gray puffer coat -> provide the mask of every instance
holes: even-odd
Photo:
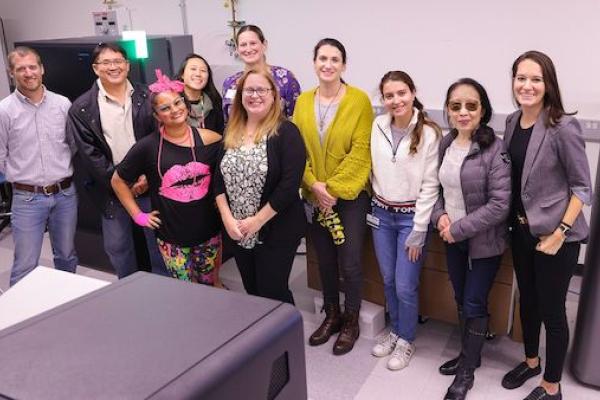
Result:
[[[467,216],[451,223],[450,232],[457,243],[468,239],[469,247],[469,255],[471,259],[485,258],[503,254],[507,246],[508,231],[507,222],[511,198],[511,169],[509,156],[504,142],[498,137],[487,147],[482,149],[476,141],[472,142],[470,149],[461,167],[461,183]],[[441,140],[439,154],[439,165],[441,165],[447,149],[456,137],[457,133],[454,129]],[[445,212],[443,188],[432,213],[432,221],[435,227],[439,219]],[[494,134],[492,129],[486,126],[478,128],[489,130],[486,134]]]

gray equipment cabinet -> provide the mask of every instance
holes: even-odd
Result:
[[[205,400],[252,399],[306,400],[307,396],[302,320],[299,312],[291,305],[279,302],[154,275],[138,272],[122,280],[8,328],[0,332],[0,399],[61,399],[201,399]]]

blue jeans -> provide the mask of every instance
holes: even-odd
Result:
[[[74,238],[77,221],[77,196],[74,186],[70,187],[56,194],[47,196],[41,193],[35,193],[19,190],[13,190],[11,213],[12,235],[14,243],[14,261],[10,278],[10,285],[13,285],[30,272],[38,265],[42,246],[44,232],[48,228],[54,259],[55,268],[70,272],[75,272],[78,261],[74,246]]]
[[[139,270],[136,257],[133,236],[133,221],[125,209],[118,200],[114,200],[111,218],[109,218],[105,215],[102,216],[102,225],[104,248],[115,271],[119,279],[123,278]],[[164,262],[159,250],[154,232],[151,229],[145,228],[143,230],[148,250],[153,273],[168,276]],[[149,198],[145,196],[137,199],[138,205],[144,212],[149,212],[151,207]]]
[[[501,261],[501,255],[487,258],[473,259],[469,260],[468,249],[468,240],[451,244],[447,244],[447,265],[450,279],[454,290],[456,303],[459,308],[462,306],[463,314],[466,319],[484,317],[488,317],[487,303],[488,305],[488,297]]]
[[[393,213],[373,205],[373,215],[379,219],[379,228],[372,228],[374,248],[384,283],[384,291],[393,332],[406,341],[411,342],[415,339],[418,316],[418,289],[420,277],[420,272],[423,262],[424,254],[414,263],[409,260],[405,245],[406,238],[412,230],[414,214]]]

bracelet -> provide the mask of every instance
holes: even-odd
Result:
[[[569,224],[563,221],[561,221],[560,224],[565,226],[569,228],[570,229],[572,229],[572,225]]]
[[[134,222],[138,225],[146,228],[150,217],[150,214],[146,213],[140,211],[140,212],[133,217]]]

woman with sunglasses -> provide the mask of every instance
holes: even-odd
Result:
[[[171,80],[157,71],[158,81],[149,86],[154,114],[159,123],[159,131],[155,134],[146,136],[132,147],[122,162],[118,165],[112,179],[112,186],[118,198],[136,223],[141,226],[155,229],[158,245],[168,270],[173,278],[210,285],[215,284],[215,266],[218,259],[221,240],[220,235],[220,224],[212,193],[212,177],[221,147],[220,135],[210,130],[192,128],[187,124],[188,110],[181,93],[184,89],[183,83]],[[149,213],[141,212],[135,201],[129,185],[142,175],[146,175],[153,211]]]
[[[525,399],[562,400],[560,382],[569,340],[569,334],[565,308],[566,294],[579,257],[580,243],[587,238],[589,230],[582,211],[583,204],[591,204],[592,196],[590,172],[580,125],[563,107],[554,63],[546,54],[536,51],[528,51],[517,58],[512,65],[513,96],[520,109],[507,118],[505,135],[513,163],[513,196],[511,217],[513,261],[520,294],[520,316],[523,329],[525,360],[504,376],[502,386],[508,389],[518,388],[529,379],[541,373],[541,360],[539,356],[539,338],[542,321],[546,332],[546,359],[544,374],[540,384]]]
[[[266,60],[267,41],[262,31],[258,26],[252,25],[245,25],[238,30],[236,37],[236,46],[238,54],[245,65],[245,69],[225,79],[222,92],[223,98],[223,111],[226,121],[229,119],[230,109],[236,94],[236,90],[239,86],[239,81],[244,72],[251,70],[263,70],[270,73],[276,85],[282,104],[283,115],[289,119],[293,114],[296,101],[301,91],[299,84],[292,72],[282,67],[278,66],[269,65]]]
[[[463,78],[452,84],[447,91],[445,108],[452,130],[441,140],[439,154],[440,161],[439,178],[442,187],[440,196],[432,214],[432,222],[436,225],[440,235],[447,244],[447,266],[454,293],[462,329],[462,347],[459,357],[444,364],[440,369],[440,373],[456,375],[444,398],[448,400],[464,399],[474,383],[474,371],[480,364],[481,351],[485,340],[488,323],[487,299],[507,244],[507,218],[511,192],[510,161],[503,142],[488,125],[492,115],[492,108],[487,93],[481,84],[471,78]]]
[[[191,127],[198,128],[204,128],[222,134],[224,130],[224,123],[222,111],[222,99],[213,82],[213,75],[209,64],[203,57],[197,54],[191,53],[186,56],[179,69],[176,75],[176,79],[181,81],[185,84],[183,95],[189,110],[188,122]]]
[[[350,352],[359,335],[358,319],[361,302],[362,272],[361,257],[367,228],[365,220],[369,205],[369,196],[366,191],[371,164],[370,147],[370,135],[373,119],[372,107],[368,96],[361,90],[345,83],[341,76],[346,66],[346,49],[337,39],[326,38],[318,42],[314,49],[314,68],[318,78],[319,86],[302,94],[298,99],[293,119],[302,133],[308,154],[303,180],[302,191],[311,223],[308,232],[317,254],[324,299],[325,320],[310,337],[309,344],[314,346],[326,343],[334,333],[340,332],[332,350],[336,356]],[[342,316],[339,304],[339,269],[343,273],[345,294],[345,310]]]
[[[371,218],[367,220],[372,229],[375,252],[383,280],[386,303],[391,322],[391,330],[372,350],[373,355],[379,357],[391,355],[387,363],[388,369],[397,370],[407,367],[415,349],[414,344],[418,314],[418,291],[420,272],[424,257],[423,252],[432,210],[437,200],[439,192],[438,167],[438,149],[442,130],[427,117],[422,104],[416,97],[416,88],[410,76],[402,71],[390,71],[383,76],[379,87],[386,112],[375,119],[371,134],[371,152],[372,164],[371,181],[373,190]]]
[[[296,126],[285,118],[276,85],[270,73],[261,69],[246,71],[239,80],[239,88],[234,97],[229,121],[224,136],[224,152],[217,168],[215,184],[216,201],[228,238],[236,242],[233,248],[234,255],[246,293],[294,304],[293,296],[289,289],[288,282],[296,250],[305,232],[306,222],[299,191],[306,158],[304,144]]]

